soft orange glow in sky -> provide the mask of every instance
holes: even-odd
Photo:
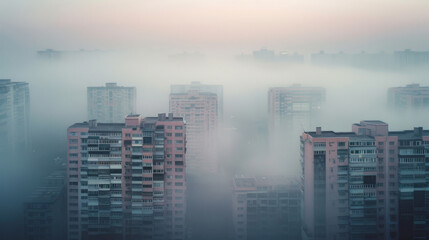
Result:
[[[143,45],[165,45],[191,47],[229,47],[239,46],[258,47],[262,46],[275,47],[290,46],[296,48],[311,48],[317,49],[324,46],[341,45],[353,45],[365,47],[373,44],[383,46],[388,39],[392,47],[400,48],[409,45],[424,47],[429,38],[429,4],[425,1],[398,1],[394,0],[374,1],[363,0],[357,1],[345,1],[329,0],[325,1],[269,0],[262,1],[250,0],[220,0],[216,1],[166,0],[130,1],[96,0],[56,1],[52,0],[28,1],[19,0],[9,3],[0,3],[0,26],[1,34],[16,38],[26,38],[38,47],[48,47],[52,45],[58,47],[96,47],[100,48],[135,47]]]

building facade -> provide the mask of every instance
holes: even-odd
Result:
[[[269,149],[273,159],[282,159],[285,154],[290,155],[292,160],[299,158],[299,154],[296,150],[300,144],[296,140],[305,129],[313,129],[316,125],[318,119],[318,115],[321,111],[322,105],[325,100],[325,89],[316,87],[304,87],[300,85],[293,85],[289,87],[278,87],[270,88],[268,92],[268,113]],[[286,164],[296,167],[300,167],[297,161],[293,161]]]
[[[429,87],[424,87],[417,84],[410,84],[403,87],[396,87],[388,89],[388,103],[391,107],[402,110],[407,109],[429,109]]]
[[[9,79],[0,79],[0,152],[12,150],[14,152],[26,150],[29,148],[29,109],[30,105],[29,96],[29,87],[28,83],[22,82],[13,82]]]
[[[429,51],[414,51],[410,49],[406,49],[402,51],[395,51],[394,54],[395,63],[400,66],[408,67],[413,66],[427,66],[429,63]]]
[[[68,235],[70,239],[185,239],[186,189],[186,168],[185,151],[186,147],[185,126],[183,118],[175,117],[171,114],[159,114],[159,117],[149,117],[142,119],[140,115],[131,115],[127,116],[124,123],[98,123],[94,120],[87,122],[75,124],[68,129]]]
[[[301,239],[301,195],[299,185],[296,181],[283,177],[278,176],[274,177],[246,177],[240,176],[233,179],[233,217],[234,239],[240,240],[261,239],[271,239],[275,240],[286,239]]]
[[[316,113],[320,110],[322,105],[325,100],[325,89],[317,87],[303,87],[300,85],[294,85],[290,87],[278,87],[270,88],[268,92],[268,106],[271,125],[275,127],[281,125],[289,124],[293,126],[303,122],[304,125],[296,127],[308,128],[310,124],[311,115]]]
[[[99,122],[108,123],[116,123],[123,122],[125,117],[130,114],[135,113],[136,109],[136,91],[135,87],[127,87],[119,86],[115,83],[108,83],[104,86],[96,87],[87,87],[87,103],[88,119],[95,119]]]
[[[199,82],[191,82],[191,84],[181,84],[171,85],[171,94],[185,94],[189,92],[191,90],[197,90],[200,92],[204,92],[216,94],[218,100],[217,103],[217,112],[218,118],[221,122],[223,120],[224,112],[223,114],[224,109],[223,102],[223,86],[221,85],[202,84]]]
[[[187,157],[189,169],[192,172],[200,170],[216,171],[217,165],[215,159],[209,159],[208,153],[213,149],[216,138],[218,122],[218,98],[216,94],[208,92],[201,92],[198,90],[191,90],[186,93],[171,93],[169,101],[170,111],[175,115],[183,117],[187,125]]]
[[[42,186],[38,187],[24,203],[24,239],[29,240],[49,240],[66,239],[66,186],[66,182],[64,170],[57,170],[44,179]]]
[[[388,131],[388,125],[380,121],[363,121],[352,126],[352,132],[343,132],[323,131],[318,127],[315,132],[304,132],[301,137],[301,154],[303,198],[303,239],[428,239],[429,193],[429,168],[422,166],[429,162],[429,131],[423,131],[421,127],[410,131]]]

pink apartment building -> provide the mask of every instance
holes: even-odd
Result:
[[[75,124],[68,128],[68,235],[70,239],[185,239],[185,223],[186,162],[185,158],[186,140],[185,124],[182,117],[175,117],[171,114],[160,114],[156,117],[149,117],[143,118],[139,115],[131,115],[127,116],[124,123],[99,123],[95,120]]]
[[[217,170],[217,164],[215,159],[211,158],[209,152],[213,151],[216,138],[218,122],[218,96],[214,93],[206,92],[202,92],[198,90],[190,90],[185,93],[171,93],[169,101],[170,111],[177,116],[183,117],[187,126],[186,130],[187,140],[187,152],[186,152],[189,170],[193,172],[203,170],[213,172]]]
[[[303,199],[303,239],[428,239],[429,214],[428,169],[425,165],[429,160],[429,131],[419,128],[409,131],[388,131],[388,125],[380,121],[363,121],[352,126],[352,132],[344,132],[322,131],[319,126],[315,132],[304,132],[301,137],[301,152]]]

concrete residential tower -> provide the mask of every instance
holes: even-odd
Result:
[[[303,236],[308,239],[428,239],[429,235],[429,187],[427,162],[429,162],[429,131],[419,128],[409,131],[388,131],[388,125],[380,121],[363,121],[352,126],[352,132],[344,132],[322,131],[320,127],[314,132],[304,132],[301,137],[301,148],[303,179]]]
[[[390,106],[401,110],[408,109],[429,109],[429,87],[424,87],[417,84],[410,84],[403,87],[396,87],[388,89],[388,102]]]
[[[108,123],[123,122],[125,117],[130,114],[135,113],[136,109],[136,91],[135,87],[125,87],[119,86],[115,83],[106,83],[106,86],[94,87],[87,87],[87,97],[88,119],[95,119],[99,122]]]
[[[0,79],[0,152],[11,150],[15,152],[17,151],[21,152],[29,148],[29,107],[30,103],[29,96],[29,87],[28,83],[22,82],[13,82],[9,79]]]
[[[216,171],[217,165],[214,159],[209,159],[208,152],[214,148],[214,143],[217,137],[218,117],[218,97],[215,93],[207,92],[203,92],[199,90],[190,90],[185,93],[171,93],[169,101],[170,111],[176,115],[183,117],[187,125],[187,156],[189,169],[193,172],[201,170]]]
[[[140,115],[131,115],[127,116],[124,123],[97,123],[96,119],[88,122],[73,124],[68,130],[68,233],[70,239],[185,239],[186,187],[186,168],[185,151],[186,147],[185,126],[183,119],[172,114],[159,114],[159,117],[149,117],[142,119]]]
[[[252,177],[236,176],[233,181],[233,207],[232,211],[233,215],[234,239],[240,240],[263,239],[271,239],[275,240],[286,239],[292,239],[297,240],[301,239],[301,194],[298,183],[295,180],[280,176],[262,177]]]

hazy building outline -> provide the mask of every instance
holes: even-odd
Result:
[[[404,87],[393,87],[388,89],[388,104],[389,106],[400,110],[404,110],[408,109],[410,110],[415,109],[413,110],[424,109],[429,109],[429,86],[420,86],[420,84],[409,84]]]
[[[129,87],[119,86],[115,83],[106,83],[105,86],[95,87],[87,87],[87,103],[88,119],[96,119],[100,122],[109,123],[119,122],[123,122],[125,118],[128,114],[133,114],[136,110],[136,87]]]
[[[9,79],[0,79],[0,150],[7,151],[18,152],[22,153],[29,149],[30,145],[29,141],[30,127],[29,125],[30,111],[29,84],[25,82],[13,82]]]

